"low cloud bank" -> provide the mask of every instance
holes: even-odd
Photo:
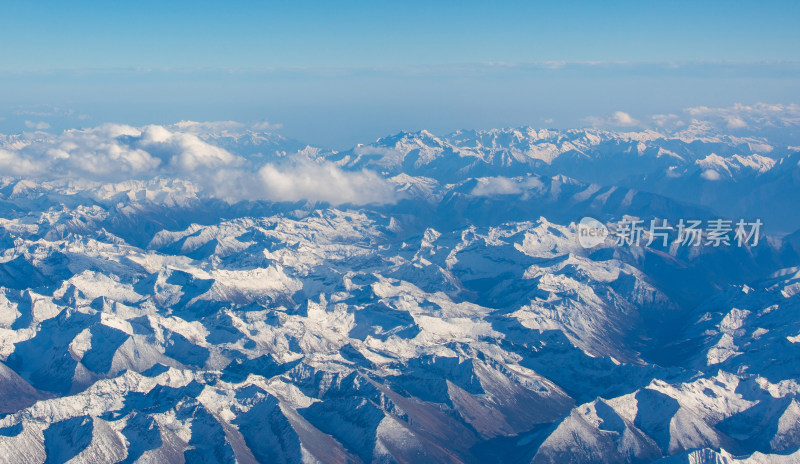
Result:
[[[778,104],[756,103],[751,105],[737,104],[727,107],[713,107],[701,106],[685,108],[680,114],[654,114],[640,120],[623,111],[617,111],[608,117],[598,116],[591,116],[583,119],[589,126],[600,128],[620,128],[635,127],[643,129],[651,129],[672,131],[685,129],[690,126],[697,127],[703,125],[721,132],[746,130],[757,131],[772,128],[776,129],[800,126],[800,104]]]
[[[684,111],[692,117],[710,121],[728,129],[758,128],[769,127],[783,127],[800,126],[800,105],[796,104],[783,105],[779,104],[757,103],[753,105],[736,104],[730,107],[715,108],[703,106],[689,108]]]
[[[476,179],[477,184],[470,193],[475,196],[512,195],[526,193],[532,191],[538,192],[544,189],[544,185],[541,180],[535,177],[514,178],[500,177],[487,177]]]
[[[80,130],[69,130],[57,135],[40,132],[9,137],[0,147],[0,172],[7,175],[29,176],[47,179],[68,178],[104,181],[117,181],[160,175],[179,175],[222,166],[236,165],[242,160],[225,150],[209,144],[192,134],[171,131],[161,126],[147,126],[140,128],[115,124],[107,124],[95,128]]]
[[[0,136],[0,175],[38,180],[66,180],[101,182],[116,182],[163,177],[188,180],[198,185],[202,193],[231,201],[246,200],[290,201],[309,200],[336,204],[348,203],[361,204],[394,202],[394,188],[384,179],[372,171],[346,171],[325,160],[311,160],[301,155],[283,157],[276,161],[258,164],[202,139],[203,125],[183,122],[169,127],[152,125],[139,128],[121,124],[106,124],[95,128],[65,131],[59,135],[39,132],[10,136]],[[234,123],[220,123],[209,127],[231,129],[239,129]]]
[[[370,203],[392,203],[395,195],[394,188],[376,173],[366,170],[352,172],[344,171],[330,162],[320,164],[309,161],[302,161],[293,164],[283,166],[268,164],[262,167],[258,173],[267,197],[289,201],[303,200],[326,201],[334,204],[347,203],[361,204]]]

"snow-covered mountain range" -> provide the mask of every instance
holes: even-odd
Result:
[[[41,132],[0,136],[0,318],[0,462],[466,462],[524,463],[602,462],[755,463],[800,461],[800,209],[800,147],[756,135],[736,136],[698,121],[677,131],[536,130],[529,128],[463,131],[439,137],[426,131],[398,133],[342,152],[313,147],[235,123],[136,127],[113,125],[54,134]],[[624,218],[761,220],[765,236],[750,246],[617,245],[611,238],[588,250],[577,241],[578,222],[587,215],[612,227]]]

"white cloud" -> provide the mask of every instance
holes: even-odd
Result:
[[[113,124],[107,124],[92,129],[82,130],[68,130],[59,135],[44,139],[37,139],[19,151],[40,167],[40,171],[46,172],[48,177],[69,177],[88,178],[94,180],[121,180],[144,174],[155,173],[161,164],[161,160],[145,150],[137,147],[133,142],[141,133],[135,127]]]
[[[173,128],[182,132],[198,135],[205,135],[214,134],[212,135],[225,134],[231,132],[240,132],[245,126],[244,124],[234,121],[215,121],[201,122],[185,120],[177,122],[173,126]]]
[[[48,118],[55,117],[68,117],[75,114],[74,110],[67,108],[63,108],[51,105],[43,104],[45,105],[29,105],[18,107],[13,113],[17,115]]]
[[[650,118],[657,127],[667,129],[673,129],[685,126],[685,122],[681,120],[680,116],[671,113],[669,114],[656,114],[651,116]]]
[[[613,115],[611,120],[613,124],[624,126],[632,126],[638,124],[638,121],[630,116],[631,115],[627,113],[622,111],[616,111]]]
[[[351,203],[355,204],[390,203],[395,201],[395,190],[384,178],[371,171],[345,171],[334,164],[329,162],[316,163],[309,161],[298,161],[294,163],[281,166],[273,164],[266,164],[258,172],[266,198],[284,201],[310,200],[328,202],[334,204]]]
[[[606,117],[593,116],[583,119],[593,127],[615,128],[637,126],[674,134],[678,131],[688,131],[694,135],[702,132],[721,133],[731,135],[731,131],[742,131],[755,132],[767,130],[779,131],[785,128],[800,127],[800,104],[777,104],[757,103],[752,105],[736,104],[729,107],[716,107],[700,106],[685,108],[682,114],[669,113],[651,115],[643,121],[637,120],[624,111],[617,111]]]
[[[243,200],[263,200],[292,202],[306,200],[314,202],[325,202],[335,205],[348,203],[357,205],[394,203],[397,199],[396,190],[388,181],[372,171],[367,170],[355,171],[345,171],[329,161],[312,161],[298,154],[280,163],[266,163],[254,172],[240,168],[227,168],[205,173],[199,183],[205,186],[216,197],[232,202]]]
[[[777,104],[757,103],[752,105],[736,104],[730,107],[713,107],[701,106],[688,108],[684,111],[692,117],[709,121],[719,127],[725,127],[729,129],[741,129],[749,127],[781,127],[800,126],[800,104]]]
[[[623,111],[616,111],[609,117],[605,117],[591,116],[585,119],[589,124],[595,127],[628,127],[640,125],[640,121],[632,117],[630,114]]]
[[[707,180],[712,181],[717,181],[721,179],[721,177],[720,173],[714,170],[710,169],[706,169],[701,173],[701,177]]]
[[[136,179],[168,178],[186,180],[198,185],[205,194],[229,200],[320,201],[334,204],[351,203],[358,204],[395,202],[395,189],[384,179],[372,171],[346,171],[329,162],[310,160],[301,153],[281,163],[256,164],[202,139],[208,131],[233,130],[243,127],[233,122],[211,123],[182,122],[170,127],[152,125],[139,128],[120,124],[107,124],[89,129],[65,131],[59,134],[40,132],[0,140],[0,175],[48,180],[63,179],[96,182],[123,182]]]
[[[498,176],[499,177],[488,177],[476,179],[478,183],[470,193],[475,196],[509,195],[516,194],[520,194],[531,190],[535,190],[539,191],[544,188],[544,184],[536,177],[516,178],[510,178]]]
[[[263,122],[258,122],[251,125],[251,128],[258,131],[266,131],[279,130],[284,126],[282,124],[272,123],[265,121],[261,121]]]
[[[136,144],[151,153],[162,154],[162,159],[172,167],[181,172],[192,171],[202,168],[214,168],[233,164],[241,160],[227,151],[203,141],[197,136],[193,134],[177,132],[172,132],[161,126],[146,126],[141,133]]]
[[[272,131],[281,129],[283,125],[263,121],[257,122],[249,125],[235,121],[215,121],[201,122],[185,120],[174,124],[174,127],[182,132],[186,132],[198,135],[223,135],[227,134],[240,133],[244,130],[263,131]]]
[[[19,176],[26,176],[39,174],[41,170],[40,166],[22,157],[16,152],[0,149],[0,172],[6,175]]]
[[[28,172],[51,178],[87,178],[93,180],[124,180],[136,177],[159,175],[186,175],[202,169],[210,169],[237,164],[242,160],[223,149],[200,140],[196,135],[171,131],[161,126],[148,126],[141,128],[117,124],[106,124],[95,128],[80,130],[68,130],[56,135],[38,135],[20,144],[5,149],[13,152],[29,164]],[[19,170],[0,167],[6,173],[17,174]]]
[[[733,129],[738,129],[743,128],[749,126],[742,118],[734,116],[726,117],[727,127]]]
[[[27,128],[39,130],[45,130],[50,128],[50,124],[49,124],[45,122],[34,122],[27,120],[26,119],[25,124]]]

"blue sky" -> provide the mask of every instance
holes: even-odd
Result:
[[[181,119],[231,119],[280,123],[288,135],[321,144],[346,145],[404,129],[452,130],[456,128],[517,125],[574,126],[587,117],[622,110],[635,114],[673,112],[688,106],[767,102],[788,103],[799,101],[800,2],[569,2],[252,2],[3,2],[0,22],[0,130],[14,131],[37,113],[52,126],[93,124],[108,120],[138,124],[170,122]]]

